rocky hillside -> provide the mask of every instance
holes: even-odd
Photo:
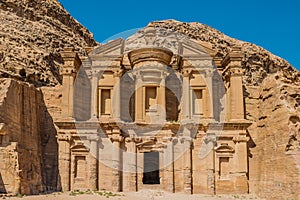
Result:
[[[66,46],[70,47],[72,46],[80,52],[83,52],[83,47],[92,46],[96,45],[92,34],[75,20],[62,6],[58,1],[54,0],[0,0],[0,77],[11,77],[33,83],[37,86],[46,85],[55,85],[62,81],[59,75],[59,68],[62,63],[62,59],[59,53]]]

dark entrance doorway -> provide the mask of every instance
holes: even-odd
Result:
[[[144,153],[144,167],[143,180],[143,184],[160,184],[159,169],[159,152],[151,152],[147,153]]]

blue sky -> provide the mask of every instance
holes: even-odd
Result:
[[[198,22],[206,24],[230,36],[238,39],[256,44],[289,61],[295,67],[300,71],[300,1],[296,0],[289,0],[283,1],[253,0],[249,1],[245,0],[224,0],[204,1],[198,0],[173,1],[160,0],[142,1],[112,1],[90,0],[81,1],[59,0],[62,4],[71,14],[75,18],[92,32],[97,41],[101,42],[114,35],[127,30],[146,26],[151,21],[167,19],[175,19],[179,21],[190,22]]]

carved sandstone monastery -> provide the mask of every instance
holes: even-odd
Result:
[[[300,176],[299,128],[300,120],[299,107],[300,99],[299,72],[285,61],[254,45],[233,39],[207,26],[197,23],[188,24],[170,20],[152,23],[126,39],[120,39],[97,45],[88,32],[63,10],[59,3],[49,0],[38,3],[31,1],[21,3],[17,1],[0,2],[3,19],[1,35],[0,70],[0,130],[0,193],[25,194],[37,194],[41,192],[95,189],[105,189],[111,191],[138,191],[144,189],[159,189],[171,192],[193,194],[241,194],[252,193],[269,199],[299,198]],[[38,25],[53,28],[56,22],[62,28],[51,31],[40,30],[46,37],[38,39],[39,35],[28,34]],[[16,25],[19,19],[28,25],[22,28]],[[45,40],[49,40],[53,46],[48,46],[45,53]],[[48,14],[45,18],[36,10],[43,10]],[[24,50],[24,54],[19,55],[19,50]]]

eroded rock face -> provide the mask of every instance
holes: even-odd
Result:
[[[43,0],[39,1],[29,0],[22,1],[16,0],[2,0],[0,3],[0,16],[1,20],[0,27],[0,76],[5,77],[11,77],[35,84],[37,86],[48,85],[55,85],[61,82],[61,78],[59,74],[59,68],[62,63],[60,53],[64,47],[73,47],[82,53],[84,52],[83,47],[93,46],[96,45],[92,34],[67,13],[61,5],[55,0]]]
[[[52,118],[48,112],[44,102],[43,95],[40,89],[36,89],[33,85],[16,81],[12,79],[5,79],[1,78],[0,81],[2,91],[0,98],[0,119],[1,127],[0,156],[4,161],[0,168],[1,179],[5,186],[0,182],[0,189],[2,186],[2,192],[16,194],[38,194],[46,190],[56,190],[57,186],[58,172],[56,130],[53,124]]]

